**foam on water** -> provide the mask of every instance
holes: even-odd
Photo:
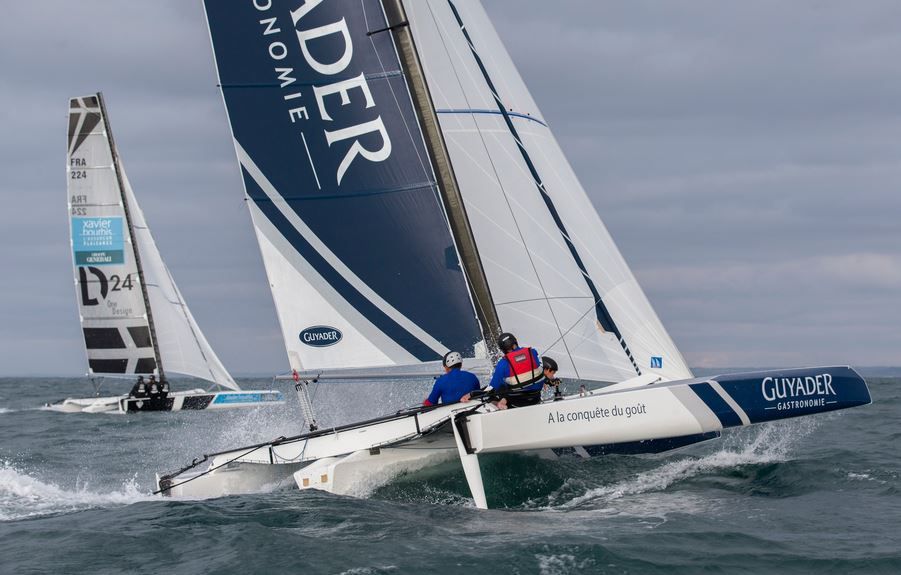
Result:
[[[607,503],[633,495],[662,492],[676,483],[700,476],[746,465],[756,465],[788,461],[792,447],[800,440],[814,431],[818,424],[815,418],[772,423],[757,428],[743,429],[724,439],[719,450],[700,457],[687,457],[667,463],[649,471],[644,472],[613,484],[594,488],[557,506],[564,509],[577,507],[596,501]]]
[[[7,521],[52,514],[77,511],[91,508],[121,506],[141,501],[158,500],[158,497],[139,491],[134,479],[126,481],[119,490],[106,493],[100,493],[89,490],[87,485],[70,489],[65,489],[52,483],[43,482],[16,468],[7,462],[3,462],[0,466],[0,521]]]

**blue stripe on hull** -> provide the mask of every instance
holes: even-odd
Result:
[[[664,452],[720,437],[720,432],[711,432],[671,438],[657,439],[611,444],[584,446],[583,448],[588,455],[592,457],[608,455],[625,455],[652,454]],[[552,449],[557,456],[568,455],[576,455],[575,448]]]
[[[262,403],[281,402],[285,399],[280,391],[272,391],[270,392],[227,392],[219,393],[214,399],[213,404],[220,405],[224,404],[247,403]]]
[[[739,416],[717,392],[707,383],[689,384],[690,389],[711,409],[720,421],[723,427],[741,426],[742,422]]]

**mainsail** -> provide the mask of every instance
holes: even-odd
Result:
[[[70,99],[67,175],[71,234],[77,301],[85,342],[90,373],[101,375],[164,374],[163,370],[197,377],[230,389],[240,389],[218,358],[201,332],[161,257],[117,155],[101,94]]]
[[[406,365],[439,359],[450,348],[472,357],[483,338],[418,121],[391,33],[370,33],[388,26],[379,0],[345,2],[205,2],[222,91],[229,117],[249,205],[292,368],[305,369]]]
[[[520,341],[556,358],[564,376],[597,381],[622,381],[650,371],[668,380],[692,375],[645,297],[571,169],[479,3],[454,0],[350,0],[235,3],[211,0],[205,2],[220,81],[253,218],[293,369],[308,369],[398,365],[437,359],[448,347],[470,355],[483,354],[499,329],[515,333]]]

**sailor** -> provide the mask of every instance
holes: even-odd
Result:
[[[516,407],[538,404],[541,399],[540,395],[545,377],[537,351],[528,347],[520,347],[516,338],[513,334],[504,332],[500,335],[497,341],[498,346],[504,355],[496,365],[489,387],[495,391],[502,399],[497,403],[497,408]]]
[[[160,395],[161,399],[166,399],[170,390],[168,380],[162,378],[160,382]]]
[[[472,373],[461,369],[463,361],[461,353],[454,351],[449,351],[444,356],[442,361],[445,374],[437,378],[430,394],[424,401],[423,405],[428,406],[437,405],[440,399],[442,404],[448,404],[460,401],[468,401],[470,393],[480,389],[479,379]]]
[[[544,376],[543,389],[553,389],[553,393],[554,401],[558,401],[563,399],[563,394],[560,388],[562,381],[555,376],[558,370],[558,364],[553,358],[546,356],[542,356],[541,361]]]
[[[149,396],[151,400],[158,399],[160,391],[155,375],[151,374],[149,378],[148,390]]]
[[[147,390],[145,382],[143,376],[139,374],[137,381],[133,387],[130,392],[130,397],[142,398],[147,396]]]

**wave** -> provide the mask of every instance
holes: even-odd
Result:
[[[0,414],[14,413],[15,412],[19,410],[9,408],[1,407],[0,408]]]
[[[612,484],[589,489],[584,494],[569,498],[553,507],[560,509],[568,509],[582,506],[588,503],[599,502],[607,503],[630,496],[662,492],[675,484],[701,476],[713,474],[747,465],[762,465],[785,462],[790,459],[792,449],[798,440],[811,434],[820,423],[813,418],[782,422],[776,422],[753,429],[742,429],[724,439],[720,449],[704,456],[684,456],[680,459]],[[571,494],[571,486],[563,485],[567,494]],[[559,489],[556,497],[552,496],[550,500],[559,499],[562,494]]]
[[[90,491],[86,486],[69,490],[52,483],[41,481],[16,468],[5,461],[0,467],[0,521],[10,521],[30,517],[72,512],[91,508],[121,506],[141,501],[158,500],[159,496],[153,496],[139,490],[134,479],[125,482],[120,490],[104,493]]]

